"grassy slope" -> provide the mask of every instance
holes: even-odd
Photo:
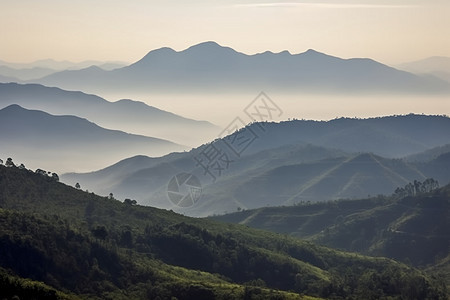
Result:
[[[114,298],[121,299],[155,297],[167,298],[173,296],[180,298],[195,297],[199,299],[260,298],[300,298],[299,294],[293,294],[288,291],[318,297],[350,298],[363,296],[376,299],[387,295],[417,298],[444,296],[445,291],[419,271],[385,258],[373,258],[336,251],[287,236],[230,224],[224,224],[208,220],[188,218],[168,211],[147,207],[133,206],[80,191],[53,181],[46,177],[14,168],[0,167],[0,241],[6,254],[1,257],[1,266],[8,268],[23,277],[41,281],[65,292],[73,293],[86,297]]]

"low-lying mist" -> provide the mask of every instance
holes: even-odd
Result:
[[[271,100],[276,103],[282,111],[281,117],[274,114],[265,119],[277,121],[292,119],[328,120],[341,117],[364,118],[415,113],[415,114],[450,115],[450,97],[445,95],[353,95],[331,94],[287,94],[276,92],[264,91]],[[126,94],[128,98],[142,101],[150,105],[193,119],[209,121],[221,127],[225,127],[237,117],[247,120],[244,110],[262,91],[256,91],[252,93],[241,93],[193,94]],[[111,101],[115,101],[124,98],[126,95],[105,93],[100,95]]]

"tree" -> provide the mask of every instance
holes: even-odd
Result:
[[[22,162],[19,166],[19,169],[25,169],[26,168],[24,164]]]
[[[127,199],[124,200],[124,204],[131,205],[136,205],[137,203],[137,201],[136,200],[132,200],[127,198]]]
[[[432,178],[428,178],[423,182],[422,187],[422,192],[430,192],[438,188],[439,188],[439,184],[437,180],[435,180]]]
[[[397,187],[394,193],[397,196],[401,198],[405,197],[406,195],[407,197],[407,193],[405,189],[406,188]]]
[[[413,196],[415,195],[415,191],[414,186],[412,183],[408,183],[405,187],[405,191],[408,196]]]
[[[422,193],[428,193],[439,188],[439,185],[438,181],[433,179],[434,178],[427,178],[423,183],[419,181],[416,180],[415,179],[413,183],[409,183],[403,188],[399,187],[395,190],[394,194],[399,197],[411,196],[415,196]]]
[[[416,195],[420,193],[421,191],[422,183],[420,181],[414,180],[413,184],[414,188],[414,194],[412,195]]]
[[[38,169],[34,172],[37,174],[41,175],[45,175],[46,177],[47,173],[46,171],[41,169]]]
[[[59,182],[59,177],[56,173],[52,173],[52,178],[54,181]]]
[[[81,189],[81,187],[79,183],[77,182],[75,185],[76,190],[77,189]]]
[[[3,161],[4,160],[0,159],[0,165],[3,165]]]
[[[5,164],[6,167],[15,167],[15,165],[12,160],[12,158],[7,158],[7,160]]]
[[[110,193],[108,198],[110,199],[114,199],[113,193]]]

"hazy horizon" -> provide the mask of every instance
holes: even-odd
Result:
[[[450,258],[448,254],[450,182],[450,0],[155,0],[37,1],[2,1],[0,68],[0,298],[11,299],[301,299],[446,299],[450,280]]]
[[[434,56],[450,56],[450,40],[446,38],[450,24],[450,2],[441,0],[429,1],[422,0],[408,1],[352,1],[326,0],[319,3],[307,0],[278,2],[272,1],[211,1],[199,0],[189,4],[178,1],[136,1],[129,3],[118,1],[106,1],[66,3],[50,0],[36,2],[24,1],[4,3],[0,16],[3,39],[9,41],[2,46],[0,60],[19,63],[45,59],[64,60],[76,62],[90,60],[135,62],[151,50],[169,46],[178,51],[183,50],[194,44],[212,40],[247,54],[253,54],[266,51],[279,52],[287,50],[293,53],[299,53],[312,49],[342,58],[369,57],[383,63],[394,65]]]
[[[38,1],[19,1],[5,3],[0,13],[0,24],[5,42],[0,51],[0,60],[15,63],[25,63],[48,59],[74,62],[93,61],[134,63],[151,51],[165,46],[180,51],[203,42],[212,41],[248,55],[270,51],[276,53],[288,50],[291,54],[299,54],[311,49],[340,58],[369,58],[390,66],[434,56],[450,57],[450,39],[446,39],[450,25],[450,2],[442,0],[415,0],[406,2],[401,0],[361,0],[287,1],[253,0],[215,1],[197,0],[190,3],[157,0],[128,2],[99,0],[94,2],[84,0],[72,3],[49,0]],[[182,89],[162,86],[161,90],[141,91],[128,82],[103,90],[101,84],[97,85],[95,74],[89,80],[93,87],[74,84],[70,89],[57,83],[43,84],[100,96],[112,102],[122,99],[132,99],[191,119],[208,121],[225,129],[237,116],[246,120],[244,110],[261,92],[265,92],[281,109],[283,113],[269,120],[278,121],[297,119],[328,120],[343,117],[362,118],[410,114],[450,115],[448,96],[411,95],[362,93],[338,94],[310,94],[301,92],[290,93],[286,90],[274,90],[264,82],[257,89],[250,86],[244,93],[237,90],[223,91],[205,88],[205,93],[194,90],[181,94]],[[283,78],[282,73],[277,73],[272,80]],[[257,70],[264,75],[267,69]],[[106,128],[115,128],[108,122]]]
[[[29,60],[15,61],[17,60],[5,60],[0,57],[0,61],[13,65],[30,65],[38,63],[40,65],[46,62],[65,63],[77,65],[80,65],[84,63],[105,64],[123,64],[127,66],[137,62],[150,52],[164,48],[169,48],[175,51],[180,52],[186,50],[192,46],[208,42],[214,42],[224,47],[232,47],[215,40],[203,40],[187,46],[187,47],[177,49],[162,45],[161,46],[149,49],[145,52],[141,53],[141,56],[135,55],[138,58],[134,59],[97,59],[87,57],[83,59],[76,60],[66,59],[65,58],[57,59],[50,57],[45,57]],[[366,58],[371,59],[383,64],[397,68],[400,65],[432,58],[450,58],[450,51],[448,55],[435,55],[431,54],[427,56],[420,56],[407,60],[401,60],[393,62],[385,62],[372,57],[361,55],[348,56],[348,57],[338,55],[313,48],[306,48],[297,52],[293,52],[287,48],[282,50],[274,51],[267,49],[262,49],[258,51],[248,52],[242,51],[237,48],[233,48],[237,52],[247,55],[261,54],[268,51],[274,53],[278,53],[286,51],[293,55],[297,54],[301,54],[311,49],[324,54],[337,57],[344,59],[361,58]],[[67,69],[62,68],[61,68],[55,70],[65,70]],[[88,66],[83,66],[79,68],[85,68]]]

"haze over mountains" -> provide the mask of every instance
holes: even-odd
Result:
[[[103,170],[87,174],[64,174],[62,180],[72,185],[77,182],[101,194],[112,192],[120,198],[133,198],[142,204],[173,209],[190,215],[201,216],[234,211],[239,208],[253,208],[265,206],[290,205],[304,201],[320,201],[334,199],[364,197],[370,194],[391,194],[396,187],[404,185],[411,181],[434,177],[443,184],[450,182],[450,158],[444,154],[434,159],[412,163],[397,157],[447,144],[450,139],[450,121],[449,117],[410,115],[369,119],[340,119],[327,122],[295,121],[276,123],[266,123],[263,128],[257,122],[245,130],[258,132],[259,136],[240,157],[234,156],[223,141],[233,140],[232,135],[226,139],[195,149],[188,153],[173,154],[157,159],[146,158],[141,156],[125,160]],[[167,185],[171,177],[181,172],[192,173],[202,180],[203,196],[194,206],[185,209],[176,207],[167,199]],[[227,154],[227,160],[222,160],[222,169],[218,171],[217,166],[211,166],[209,170],[202,168],[195,159],[206,158],[205,153],[210,153],[212,146]],[[385,158],[379,155],[398,158]]]
[[[450,82],[450,57],[433,56],[431,57],[416,61],[401,64],[395,67],[403,70],[417,74],[427,75],[432,75],[447,81]]]
[[[381,93],[428,93],[437,94],[450,92],[450,83],[433,77],[423,77],[395,69],[369,59],[341,59],[311,50],[298,54],[292,54],[286,51],[278,53],[266,52],[253,55],[247,55],[226,47],[221,46],[214,42],[205,42],[178,52],[166,47],[151,51],[140,60],[128,66],[110,71],[105,71],[95,66],[75,71],[64,71],[46,76],[33,82],[69,89],[74,89],[97,93],[119,91],[160,93],[199,92],[229,92],[270,90],[271,91],[298,92]]]
[[[116,102],[110,102],[98,96],[85,94],[81,92],[67,91],[56,88],[51,88],[40,85],[32,84],[0,83],[0,108],[13,104],[17,104],[26,108],[42,110],[54,115],[75,115],[89,120],[101,126],[112,129],[116,129],[131,133],[166,139],[185,145],[196,146],[215,138],[220,132],[220,128],[208,122],[188,119],[136,101],[124,99]]]
[[[188,148],[165,140],[143,136],[135,135],[115,130],[104,129],[85,119],[73,116],[54,116],[41,111],[28,110],[14,104],[0,110],[0,127],[2,131],[2,144],[0,151],[2,157],[11,156],[19,163],[24,163],[34,169],[39,167],[46,168],[54,172],[66,172],[70,170],[91,170],[127,157],[143,153],[153,156],[159,156],[166,153],[184,150]]]
[[[7,82],[6,80],[13,82],[20,82],[26,80],[37,79],[51,74],[57,72],[56,70],[45,68],[35,67],[27,69],[17,69],[11,68],[7,66],[0,65],[0,74],[5,77],[1,82]]]
[[[433,75],[401,71],[369,59],[342,59],[311,50],[299,54],[266,52],[249,56],[213,42],[205,42],[181,51],[163,48],[149,52],[144,58],[129,66],[86,64],[83,69],[65,62],[44,61],[31,66],[0,64],[0,81],[16,81],[0,84],[0,295],[5,298],[100,299],[320,299],[447,299],[450,271],[448,211],[450,192],[450,122],[448,100],[450,83]],[[380,116],[365,118],[337,117],[327,121],[309,120],[308,109],[327,110],[335,116]],[[211,123],[182,117],[192,115],[188,109],[198,111],[194,118],[216,121],[214,115],[235,118],[224,130]],[[286,97],[277,104],[260,90],[269,90]],[[247,226],[220,223],[203,217],[218,217],[221,221],[241,223]],[[390,115],[381,114],[373,107],[386,107]],[[127,99],[140,94],[147,103]],[[248,225],[285,234],[250,229]],[[242,103],[244,94],[255,101]],[[120,101],[109,102],[105,93]],[[360,253],[341,253],[336,248]],[[423,71],[429,60],[418,66]],[[365,257],[361,254],[394,258]],[[356,113],[358,104],[365,113]],[[316,242],[336,249],[318,246]]]
[[[0,59],[0,65],[9,67],[18,70],[22,69],[41,68],[51,69],[56,70],[79,69],[85,68],[93,65],[98,66],[104,69],[111,69],[126,65],[126,63],[121,61],[109,61],[87,60],[79,62],[74,62],[65,60],[61,61],[50,59],[43,59],[32,62],[26,63],[21,63],[7,62]]]
[[[42,60],[29,63],[13,63],[0,60],[0,75],[11,78],[13,82],[23,81],[41,78],[60,71],[67,70],[74,70],[86,68],[92,66],[97,66],[105,70],[111,70],[125,66],[126,64],[122,62],[106,62],[89,60],[76,63],[68,61],[57,61],[50,59]]]
[[[5,157],[17,155],[16,161],[33,164],[41,159],[42,167],[60,171],[99,171],[86,174],[68,173],[61,178],[70,184],[81,183],[84,188],[103,194],[112,192],[120,198],[133,198],[142,204],[166,208],[174,208],[167,198],[167,184],[172,177],[181,172],[193,173],[203,181],[203,200],[192,207],[178,211],[192,215],[201,216],[268,205],[284,205],[307,201],[362,197],[369,194],[390,193],[394,188],[410,181],[433,177],[446,182],[448,178],[446,148],[430,150],[450,143],[450,122],[447,116],[408,115],[363,119],[337,118],[328,122],[297,120],[275,123],[255,123],[238,132],[214,141],[222,130],[208,122],[192,120],[137,101],[126,99],[110,102],[98,96],[60,89],[125,91],[168,94],[181,92],[230,93],[267,89],[279,90],[296,96],[298,92],[368,93],[411,94],[433,95],[450,92],[450,84],[434,77],[417,75],[392,68],[369,59],[341,59],[311,50],[299,54],[266,52],[254,55],[247,55],[213,42],[205,42],[177,52],[169,48],[154,49],[136,63],[112,70],[106,70],[94,65],[81,70],[66,70],[48,75],[37,81],[58,88],[34,84],[0,83],[0,107],[11,123],[4,121],[5,128],[17,126],[22,131],[12,135],[7,147],[2,148]],[[194,161],[212,146],[219,148],[222,161],[227,167],[211,170]],[[243,153],[231,149],[229,143],[242,133],[251,142]],[[221,107],[211,104],[224,115],[231,98]],[[38,145],[42,152],[35,156],[29,145]],[[52,119],[53,131],[45,131],[48,119]],[[70,137],[63,133],[70,127],[77,133]],[[191,147],[198,147],[189,152],[167,154],[170,152],[187,150]],[[68,114],[85,119],[69,119]],[[40,117],[31,109],[42,111]],[[30,119],[20,125],[20,118]],[[296,99],[295,106],[303,105]],[[421,153],[414,159],[409,156]]]
[[[384,158],[370,154],[360,154],[330,159],[326,159],[314,162],[283,166],[255,175],[246,180],[244,176],[235,181],[235,190],[233,198],[247,208],[253,208],[267,206],[292,205],[296,203],[330,199],[351,199],[365,197],[369,195],[390,194],[397,188],[415,180],[424,180],[428,177],[438,177],[440,181],[445,183],[450,180],[450,175],[437,176],[440,170],[444,170],[450,167],[450,159],[441,159],[441,168],[430,168],[426,170],[425,165],[420,167],[414,164],[409,164],[399,161]]]

